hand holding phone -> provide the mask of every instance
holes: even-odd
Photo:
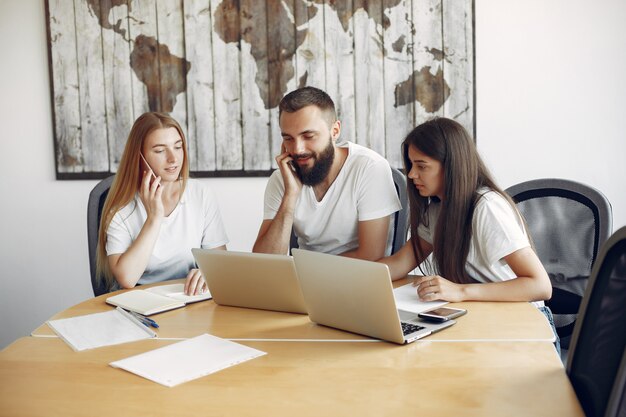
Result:
[[[147,170],[150,174],[151,180],[150,178],[150,183],[157,178],[154,172],[141,152],[140,151],[140,155],[142,162],[142,164],[144,168],[144,170]]]
[[[419,313],[418,312],[418,317],[425,320],[437,322],[444,322],[454,318],[458,317],[467,313],[467,310],[463,309],[454,308],[448,307],[441,307],[439,308]]]

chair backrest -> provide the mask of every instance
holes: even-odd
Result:
[[[567,372],[587,417],[601,417],[605,414],[624,352],[626,344],[626,227],[621,227],[603,246],[594,265],[587,289],[585,293],[572,339],[567,365]]]
[[[395,188],[402,206],[402,208],[393,215],[393,224],[391,232],[391,254],[396,252],[406,243],[409,226],[409,214],[406,176],[402,172],[395,168],[391,168]],[[292,228],[289,247],[291,254],[291,249],[297,248],[299,247],[297,237]]]
[[[93,188],[89,195],[87,211],[87,224],[88,240],[89,258],[91,281],[94,294],[96,297],[109,291],[103,283],[99,284],[96,275],[96,256],[100,219],[104,203],[113,180],[115,176],[113,175],[102,180]]]
[[[607,405],[604,417],[626,417],[626,348],[622,356],[621,364],[614,381],[612,392]]]
[[[553,285],[553,297],[546,303],[554,313],[555,324],[561,340],[562,347],[567,349],[581,300],[586,287],[591,270],[599,249],[609,236],[612,229],[612,216],[610,203],[600,191],[581,183],[562,179],[538,179],[515,185],[506,190],[516,202],[518,208],[526,220],[537,254],[549,275]]]
[[[409,227],[409,203],[407,191],[407,180],[405,174],[395,168],[391,168],[394,183],[402,208],[394,214],[393,243],[391,253],[393,254],[403,247],[407,240],[407,236]]]

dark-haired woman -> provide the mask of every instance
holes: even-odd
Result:
[[[424,275],[415,281],[419,298],[424,301],[441,300],[455,302],[470,300],[509,301],[533,301],[551,320],[551,315],[542,302],[551,297],[551,283],[545,270],[533,249],[524,220],[510,197],[497,186],[479,156],[472,138],[458,122],[444,118],[437,118],[422,124],[409,133],[401,146],[407,174],[410,205],[410,239],[395,255],[380,260],[388,265],[393,279],[402,278],[418,266]]]

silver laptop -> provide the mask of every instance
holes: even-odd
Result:
[[[439,323],[433,323],[420,320],[415,313],[405,312],[396,308],[389,270],[385,264],[354,259],[297,249],[292,250],[300,285],[310,319],[316,323],[401,344],[414,341],[454,325],[455,320]]]
[[[224,305],[278,311],[306,314],[307,310],[299,287],[293,258],[289,256],[238,252],[195,248],[192,252],[195,259],[206,280],[213,299],[217,304]]]

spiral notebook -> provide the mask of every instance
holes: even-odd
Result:
[[[208,291],[202,294],[191,296],[184,295],[184,283],[158,286],[145,289],[137,289],[106,298],[106,303],[145,315],[150,315],[182,307],[189,303],[197,302],[211,299],[211,295]]]

